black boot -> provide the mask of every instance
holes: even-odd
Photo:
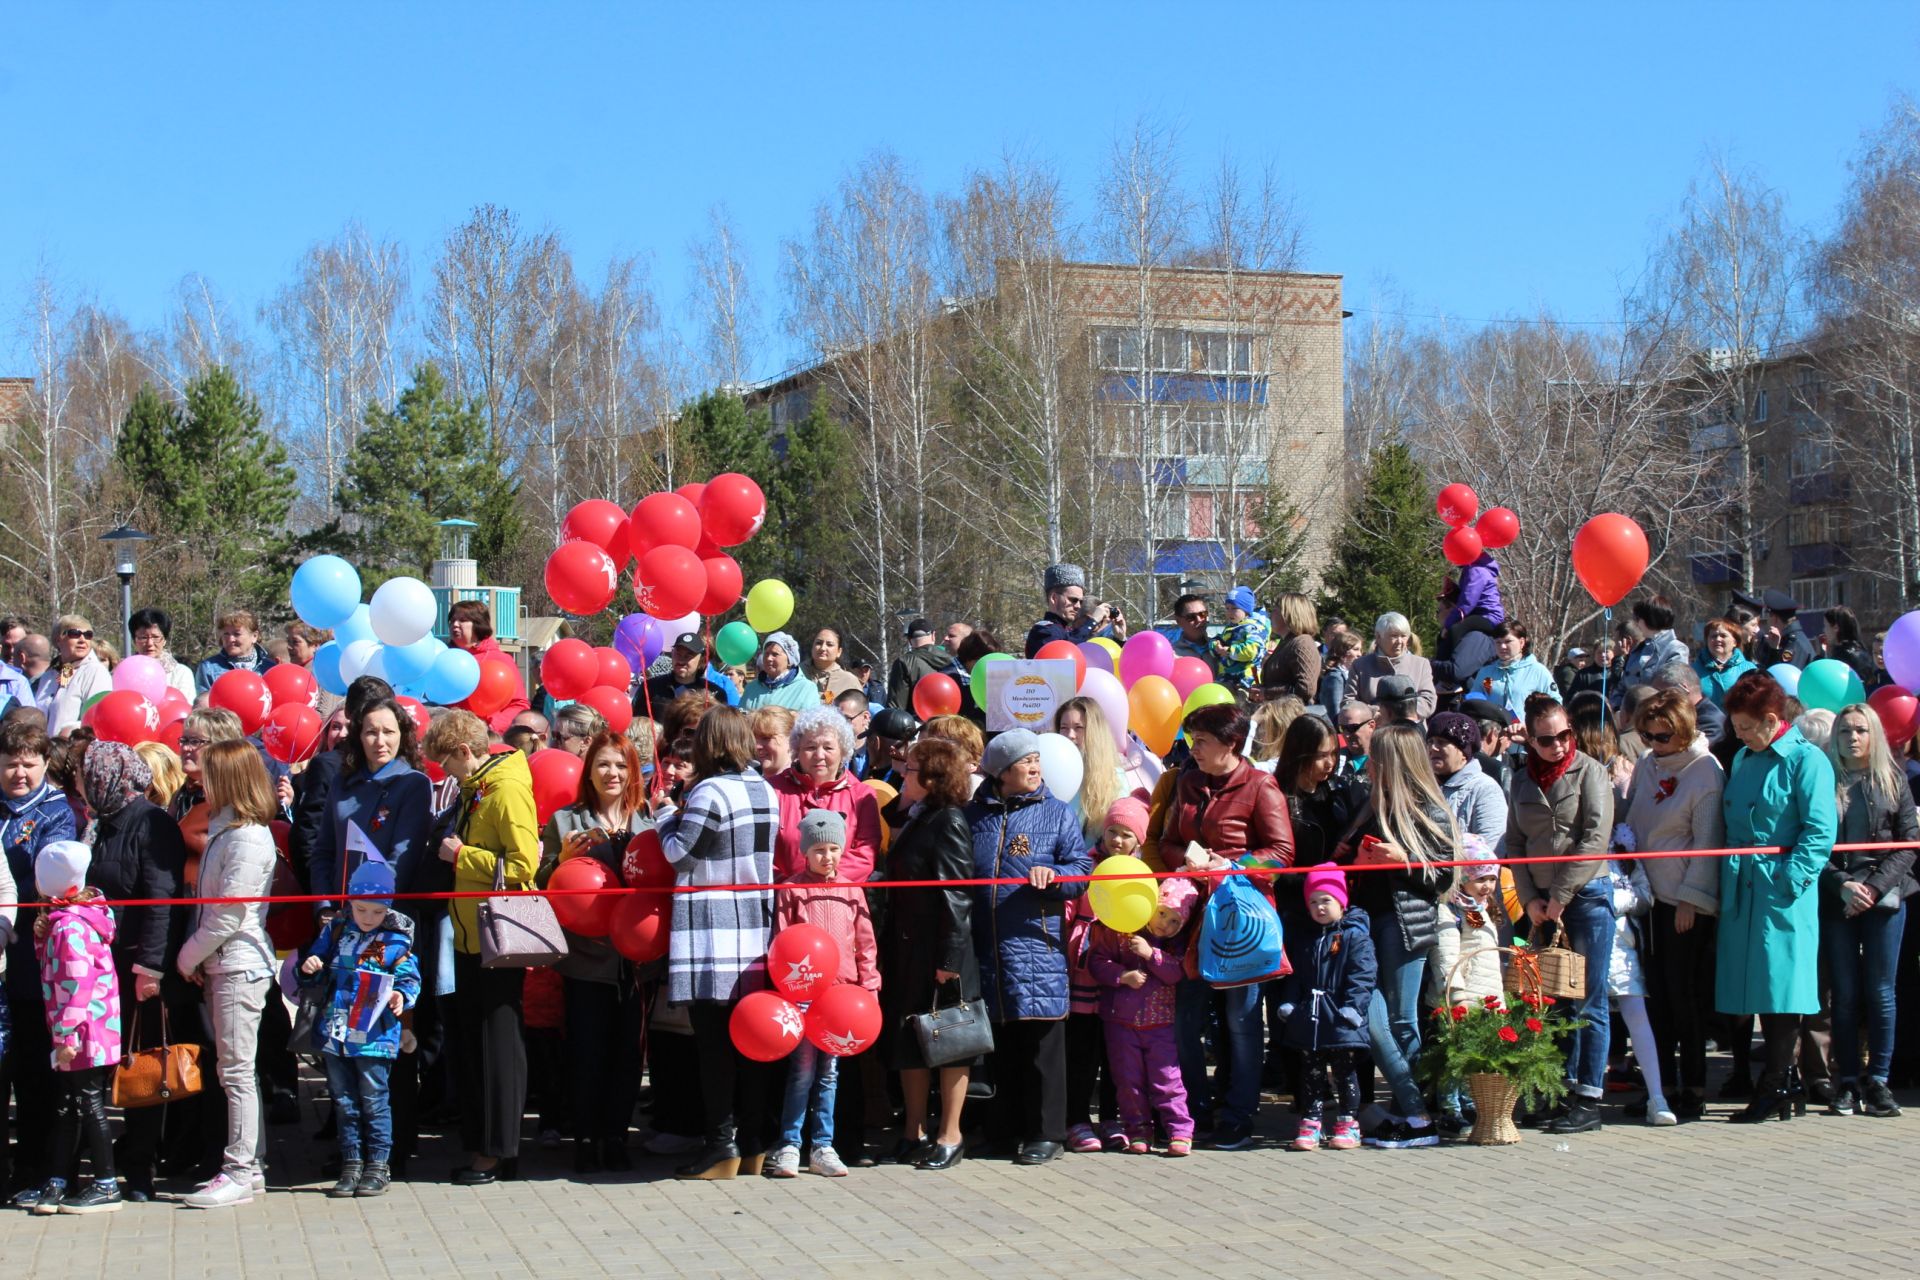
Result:
[[[363,1166],[361,1161],[355,1160],[350,1161],[342,1160],[338,1179],[328,1193],[330,1198],[350,1198],[355,1195],[361,1180]]]
[[[740,1170],[741,1152],[736,1140],[736,1128],[731,1122],[708,1131],[706,1146],[692,1161],[675,1169],[676,1177],[685,1180],[724,1180],[734,1178]]]
[[[1784,1078],[1764,1073],[1755,1084],[1752,1099],[1744,1109],[1729,1117],[1728,1123],[1751,1124],[1773,1119],[1788,1121],[1794,1113],[1794,1103],[1787,1091]],[[1800,1113],[1804,1114],[1804,1099],[1800,1104]]]
[[[365,1164],[354,1193],[357,1198],[377,1197],[385,1194],[390,1186],[391,1179],[387,1163],[382,1161],[370,1161]]]
[[[632,1168],[632,1160],[625,1135],[620,1137],[604,1139],[600,1146],[600,1158],[602,1166],[607,1172],[629,1172]]]
[[[603,1167],[598,1143],[589,1138],[575,1138],[574,1143],[574,1171],[575,1175],[588,1176],[600,1173]]]

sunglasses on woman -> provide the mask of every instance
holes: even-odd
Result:
[[[67,629],[62,633],[65,638],[85,638],[91,640],[95,634],[93,630],[77,629]]]
[[[1569,743],[1574,739],[1574,733],[1570,728],[1556,734],[1546,735],[1534,735],[1531,740],[1538,747],[1549,747],[1559,744]]]
[[[1665,745],[1671,742],[1676,734],[1670,731],[1665,733],[1657,733],[1647,732],[1642,735],[1644,739],[1650,743],[1658,745]]]

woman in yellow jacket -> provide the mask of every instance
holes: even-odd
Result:
[[[521,1030],[524,968],[481,968],[476,898],[455,898],[451,910],[455,935],[455,1059],[463,1144],[472,1160],[453,1174],[455,1185],[483,1185],[515,1176],[520,1131],[527,1090],[527,1063]],[[440,845],[439,858],[453,865],[455,892],[491,890],[502,861],[507,889],[532,888],[540,857],[539,832],[527,758],[516,750],[492,756],[486,723],[470,712],[454,710],[433,723],[426,736],[423,752],[461,785],[451,834]]]

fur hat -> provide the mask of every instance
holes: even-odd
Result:
[[[1348,889],[1343,871],[1331,862],[1314,865],[1304,876],[1303,897],[1309,901],[1316,893],[1325,893],[1335,898],[1344,909],[1349,903]]]
[[[801,818],[798,828],[799,847],[803,853],[818,845],[827,844],[846,845],[846,825],[844,817],[839,813],[822,809],[811,809]]]
[[[1080,587],[1084,589],[1086,584],[1085,574],[1081,567],[1070,563],[1060,563],[1049,566],[1045,571],[1043,577],[1044,592],[1048,594],[1070,587]]]
[[[1103,828],[1121,826],[1131,831],[1140,842],[1145,842],[1149,816],[1147,806],[1137,798],[1129,795],[1116,800],[1109,808],[1104,819]]]

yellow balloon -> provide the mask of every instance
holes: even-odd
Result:
[[[792,618],[795,604],[793,593],[785,583],[779,580],[767,579],[754,584],[747,596],[746,615],[749,625],[762,635],[778,630]]]
[[[1114,670],[1118,672],[1118,666],[1122,651],[1121,645],[1109,638],[1103,637],[1095,637],[1090,642],[1094,644],[1100,646],[1109,652],[1114,664]]]
[[[1217,683],[1209,683],[1197,687],[1187,698],[1181,713],[1181,719],[1206,706],[1234,702],[1234,697],[1230,690]]]
[[[1089,895],[1097,920],[1119,933],[1133,933],[1144,927],[1151,920],[1158,905],[1158,887],[1147,865],[1137,857],[1115,855],[1104,860],[1094,868],[1094,876],[1128,876],[1128,879],[1096,879],[1089,885]]]

